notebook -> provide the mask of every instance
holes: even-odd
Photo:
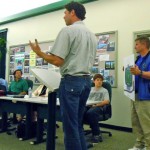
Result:
[[[5,96],[9,97],[14,98],[24,98],[25,95],[13,95],[8,94]]]

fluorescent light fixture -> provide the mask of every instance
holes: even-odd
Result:
[[[63,0],[3,0],[5,1],[1,2],[0,7],[0,19],[3,18],[16,14],[29,10],[43,6],[57,2],[62,1]]]

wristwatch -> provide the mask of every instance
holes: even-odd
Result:
[[[139,73],[140,77],[142,77],[143,73],[142,69],[141,71],[140,69],[140,75]]]

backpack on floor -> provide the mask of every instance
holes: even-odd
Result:
[[[15,131],[17,138],[24,138],[25,136],[26,125],[25,121],[22,121],[17,125],[16,132]],[[35,137],[36,135],[37,122],[32,122],[30,130],[31,134],[31,138]]]
[[[15,134],[16,134],[17,138],[21,138],[25,137],[25,133],[26,127],[25,129],[26,125],[24,121],[22,121],[20,122],[19,123],[17,126]]]

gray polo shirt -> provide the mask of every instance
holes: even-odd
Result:
[[[60,72],[62,76],[67,75],[79,76],[82,75],[90,74],[91,67],[93,66],[94,60],[96,55],[96,51],[97,41],[96,37],[93,33],[88,30],[82,21],[78,21],[73,24],[69,26],[64,27],[59,33],[52,48],[51,53],[64,59],[64,63],[60,68]]]
[[[102,87],[100,87],[97,91],[94,86],[93,88],[92,86],[91,90],[88,100],[95,101],[99,101],[100,102],[104,100],[109,100],[109,95],[107,89],[106,89]]]

